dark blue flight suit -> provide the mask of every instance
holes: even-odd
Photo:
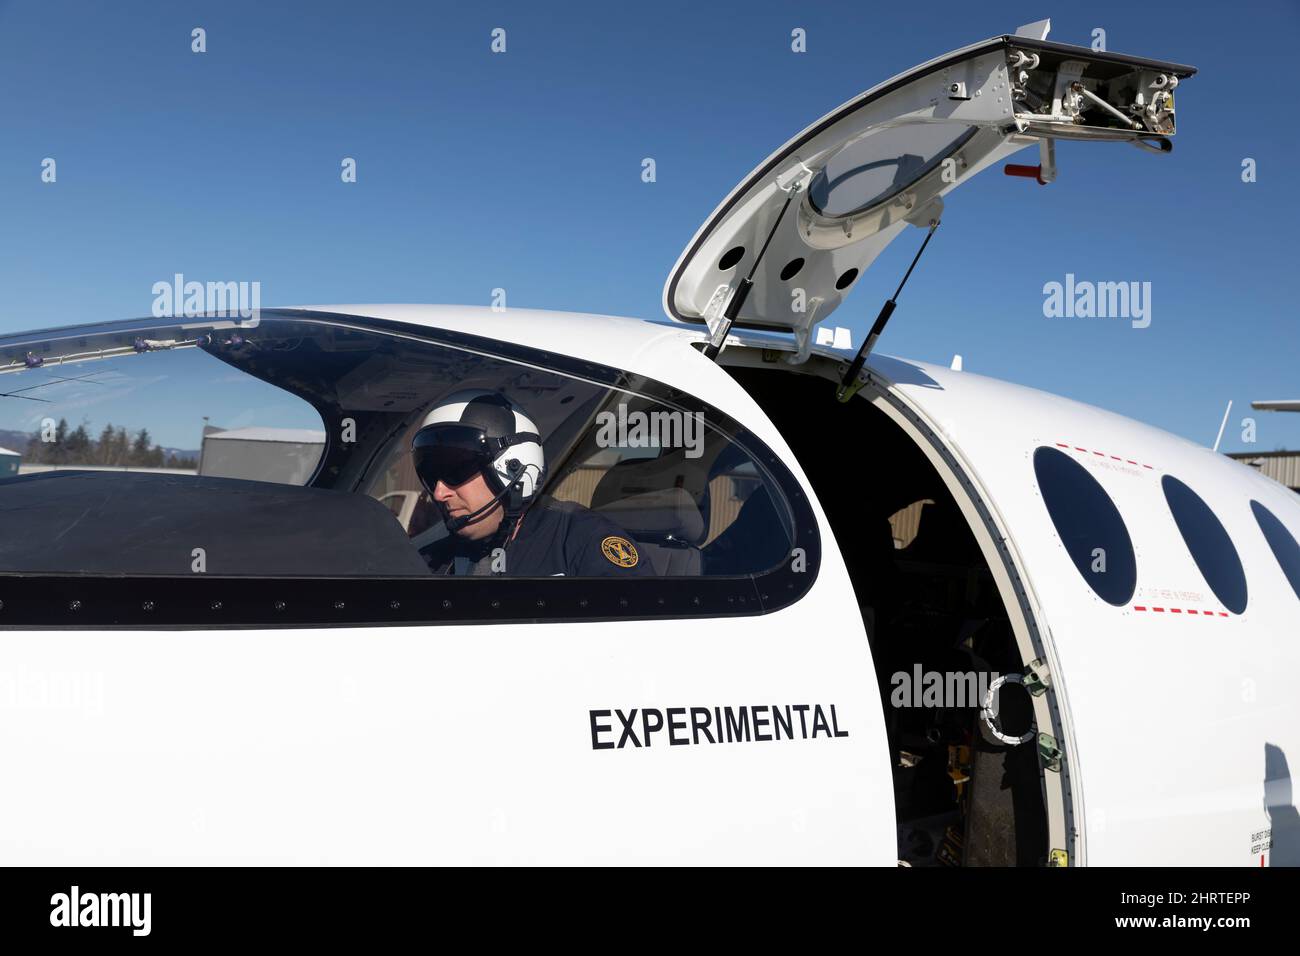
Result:
[[[492,575],[493,549],[504,546],[504,575],[514,577],[538,577],[561,576],[579,577],[654,576],[654,571],[647,556],[626,532],[609,519],[572,502],[548,501],[529,508],[524,514],[517,534],[507,545],[466,542],[452,534],[428,561],[435,574]]]

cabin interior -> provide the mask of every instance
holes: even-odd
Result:
[[[980,700],[947,698],[942,706],[895,706],[916,699],[910,690],[919,666],[921,674],[1012,673],[1024,669],[1004,603],[972,530],[938,472],[909,435],[866,398],[866,390],[848,404],[837,401],[835,384],[811,374],[791,375],[789,370],[733,366],[727,369],[760,404],[792,448],[825,511],[850,573],[873,657],[892,761],[900,866],[1035,866],[1047,863],[1047,822],[1041,769],[1035,742],[1010,746],[990,734],[980,716]],[[1018,736],[1032,728],[1032,702],[1022,686],[1012,682],[999,689],[999,725],[1005,735]]]

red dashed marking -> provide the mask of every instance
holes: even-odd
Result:
[[[1171,607],[1167,608],[1154,606],[1133,605],[1132,609],[1136,612],[1149,612],[1178,614],[1197,615],[1209,618],[1216,616],[1229,617],[1227,612],[1188,608],[1187,609]]]
[[[1123,458],[1120,456],[1093,449],[1088,449],[1081,446],[1075,446],[1059,441],[1055,443],[1056,447],[1068,450],[1072,449],[1078,452],[1086,454],[1090,453],[1098,457],[1109,458],[1118,462],[1125,462],[1134,466],[1140,466],[1149,470],[1155,470],[1153,466],[1130,459]]]

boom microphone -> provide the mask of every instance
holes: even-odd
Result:
[[[481,518],[493,508],[523,480],[527,473],[529,467],[537,467],[531,463],[523,468],[493,499],[483,506],[469,514],[457,517],[445,517],[444,522],[450,531],[456,532]]]

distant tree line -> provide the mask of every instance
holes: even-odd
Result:
[[[179,457],[173,453],[167,453],[153,443],[147,429],[142,428],[131,437],[124,427],[115,427],[110,423],[104,426],[96,440],[92,438],[84,423],[70,430],[66,419],[60,418],[55,429],[53,441],[44,441],[39,433],[30,437],[24,457],[26,462],[33,464],[169,468],[188,469],[197,468],[197,462],[191,457]]]

